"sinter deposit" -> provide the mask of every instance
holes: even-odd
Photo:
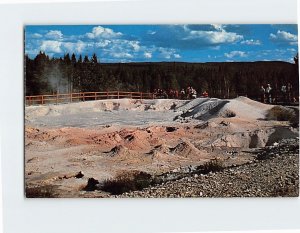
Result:
[[[267,148],[283,140],[295,140],[298,136],[298,127],[291,124],[290,120],[296,110],[280,107],[280,114],[287,117],[279,121],[276,116],[268,117],[274,106],[257,102],[244,97],[234,99],[199,98],[191,100],[156,99],[152,100],[112,99],[55,105],[35,106],[25,107],[25,172],[27,196],[32,197],[109,197],[118,192],[115,181],[119,186],[123,183],[131,184],[119,189],[127,192],[126,196],[190,196],[185,194],[179,195],[172,194],[172,190],[178,194],[182,186],[186,193],[186,185],[192,184],[197,187],[191,191],[191,196],[222,196],[221,192],[215,195],[205,190],[205,186],[211,188],[209,179],[214,180],[214,175],[205,177],[206,185],[202,184],[202,178],[198,178],[199,174],[195,173],[192,179],[188,178],[193,172],[193,168],[199,168],[209,170],[219,166],[223,168],[242,165],[251,172],[256,169],[256,165],[243,165],[250,164],[257,159],[256,151],[262,148]],[[157,193],[150,195],[149,190],[160,182],[158,178],[172,171],[181,171],[181,169],[188,171],[177,175],[172,174],[171,186],[156,186],[164,188],[172,187],[170,192],[162,195]],[[267,163],[269,167],[281,160],[276,157],[266,163],[261,160],[257,166],[259,172]],[[225,170],[223,181],[227,179],[230,170]],[[142,189],[146,190],[132,195],[127,193]],[[254,193],[259,193],[254,186],[248,188]],[[232,196],[243,196],[239,189]],[[233,177],[241,171],[234,168]],[[221,176],[224,172],[220,171],[217,176]],[[268,191],[261,196],[268,196]],[[238,188],[238,184],[231,182]],[[215,164],[209,163],[216,160]],[[298,165],[293,166],[298,170]],[[274,166],[275,170],[280,166]]]

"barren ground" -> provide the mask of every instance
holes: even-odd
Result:
[[[239,165],[254,161],[253,150],[275,144],[282,139],[298,137],[298,129],[291,128],[288,121],[274,121],[266,120],[266,114],[273,106],[256,102],[244,97],[231,100],[208,99],[196,99],[191,101],[181,100],[104,100],[56,105],[26,107],[25,112],[25,182],[28,197],[110,197],[111,193],[98,189],[90,191],[84,191],[91,177],[100,184],[120,174],[130,171],[142,171],[154,176],[190,166],[202,165],[215,158],[222,162],[223,166]]]

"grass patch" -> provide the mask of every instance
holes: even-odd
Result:
[[[149,174],[145,172],[137,171],[127,171],[119,174],[113,179],[109,179],[104,181],[101,189],[114,195],[118,195],[123,193],[132,191],[141,190],[147,187],[151,184],[152,180],[152,176]]]
[[[289,121],[292,127],[298,127],[299,125],[299,110],[295,109],[288,108],[280,106],[276,106],[269,110],[266,116],[266,119],[269,120],[285,121]]]
[[[214,159],[213,159],[208,162],[207,162],[201,166],[201,170],[200,168],[201,174],[208,174],[210,172],[218,172],[223,170],[224,168],[224,164],[222,160],[216,158]]]
[[[54,187],[50,185],[46,186],[34,187],[26,187],[26,198],[53,198],[57,197],[57,194],[55,194],[54,189]]]

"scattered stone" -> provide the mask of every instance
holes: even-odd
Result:
[[[81,171],[79,172],[75,175],[75,178],[79,179],[83,177],[84,175]]]
[[[96,184],[97,186],[99,183],[99,181],[93,178],[89,178],[88,181],[88,182],[86,186],[83,190],[86,191],[95,191],[97,188]]]
[[[177,128],[175,127],[166,127],[166,131],[169,132],[173,132],[177,130]]]

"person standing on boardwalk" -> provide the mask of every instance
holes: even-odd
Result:
[[[260,89],[261,101],[263,103],[265,103],[265,91],[266,91],[263,85],[262,85]]]
[[[269,104],[273,103],[272,102],[272,89],[270,84],[268,84],[266,90],[265,91],[267,95],[267,99]]]
[[[282,85],[281,89],[282,99],[285,105],[286,103],[287,105],[287,86],[286,85]]]

